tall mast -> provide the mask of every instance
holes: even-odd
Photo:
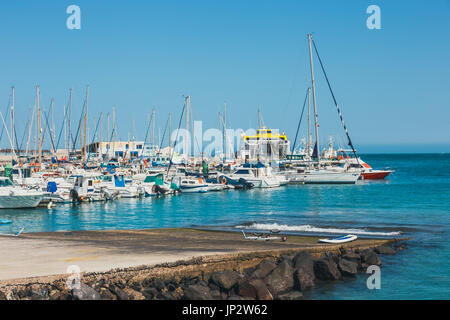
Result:
[[[309,46],[310,62],[311,74],[311,78],[313,97],[314,116],[315,122],[315,136],[316,140],[315,149],[317,153],[318,165],[319,169],[320,168],[319,149],[319,144],[318,123],[318,119],[316,102],[315,87],[314,75],[313,64],[312,49],[311,45],[312,35],[308,33],[308,42]]]
[[[311,128],[310,111],[310,96],[311,88],[308,88],[308,98],[307,96],[308,102],[308,120],[307,143],[307,154],[309,158],[311,155],[310,149],[311,147]]]
[[[64,128],[64,148],[68,147],[67,146],[67,113],[66,106],[65,102],[63,108],[64,124],[63,122]]]
[[[223,124],[223,154],[224,158],[223,160],[225,163],[226,155],[226,140],[227,142],[226,135],[226,100],[224,103],[224,107]]]
[[[41,164],[42,160],[42,143],[41,141],[42,137],[41,132],[42,134],[41,121],[41,117],[40,112],[41,112],[40,108],[39,97],[40,93],[39,91],[39,87],[37,84],[36,89],[37,105],[38,115],[37,113],[38,120],[38,124],[37,128],[38,132],[38,152],[39,166],[39,170],[41,170],[42,166]]]
[[[52,139],[54,142],[55,144],[55,134],[54,117],[54,98],[52,98],[51,101],[51,133]],[[56,152],[55,148],[54,151],[55,152]]]
[[[155,109],[153,109],[152,112],[152,150],[154,145],[155,129]]]
[[[172,134],[171,129],[171,112],[169,112],[169,151],[170,153],[171,143],[171,132]]]
[[[12,151],[13,155],[15,151],[15,146],[14,148],[15,142],[15,133],[14,120],[14,116],[15,98],[15,88],[16,87],[12,86],[12,97],[11,116],[11,137],[12,141],[11,146],[12,144]]]
[[[71,147],[70,148],[71,142],[71,118],[72,100],[72,94],[73,90],[74,89],[70,88],[70,96],[69,100],[68,115],[68,151],[70,155],[70,151]]]
[[[87,125],[88,107],[88,95],[89,85],[87,85],[86,88],[86,105],[84,119],[84,143],[83,141],[84,149],[84,154],[82,155],[86,156],[85,155],[87,152],[86,138],[87,130]],[[84,157],[83,158],[84,161]]]
[[[186,165],[187,165],[189,157],[189,149],[188,151],[189,143],[189,124],[190,100],[190,96],[188,96],[185,98],[186,102],[185,101],[186,109],[186,137],[185,141],[186,157]]]

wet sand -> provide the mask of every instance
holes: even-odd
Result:
[[[149,230],[91,231],[56,232],[22,234],[19,238],[0,236],[0,286],[13,283],[21,283],[34,280],[39,277],[60,277],[65,275],[68,267],[76,264],[82,272],[105,272],[113,269],[155,265],[200,257],[221,256],[221,260],[228,255],[233,256],[259,253],[268,255],[273,254],[286,254],[300,250],[307,250],[314,254],[319,255],[326,251],[337,251],[340,246],[363,249],[386,244],[396,240],[360,239],[343,245],[317,244],[318,237],[296,236],[288,236],[286,243],[279,240],[263,241],[245,240],[241,233],[191,229],[153,229]]]

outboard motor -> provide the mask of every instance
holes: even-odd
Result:
[[[156,194],[157,196],[162,195],[164,195],[166,192],[166,190],[165,190],[161,187],[155,184],[154,184],[152,188],[152,192]]]
[[[75,189],[71,189],[70,192],[70,198],[72,199],[72,203],[81,203],[81,198],[80,198],[78,193]]]
[[[254,187],[254,184],[249,182],[243,178],[241,178],[237,181],[241,184],[242,184],[245,189],[250,189]]]

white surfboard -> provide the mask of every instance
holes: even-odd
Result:
[[[319,239],[318,242],[325,243],[337,244],[349,242],[353,241],[357,239],[357,236],[355,235],[344,235],[346,236],[341,236],[336,238],[326,239]]]

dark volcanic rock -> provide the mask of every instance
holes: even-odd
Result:
[[[7,298],[6,299],[6,294],[2,291],[0,291],[0,300],[6,300]]]
[[[210,279],[212,282],[222,289],[227,291],[234,287],[238,282],[241,278],[240,274],[234,271],[230,271],[226,270],[225,271],[217,272],[212,275]]]
[[[400,243],[402,244],[398,244],[394,245],[394,250],[395,248],[396,252],[402,251],[402,250],[406,249],[406,244],[404,243]]]
[[[73,296],[78,300],[100,300],[101,298],[100,294],[92,288],[84,283],[80,283],[80,288],[78,289],[73,289],[72,292]]]
[[[251,276],[251,278],[257,278],[262,279],[269,275],[277,266],[274,262],[268,260],[264,260],[258,265],[256,269]]]
[[[356,263],[359,264],[361,263],[361,259],[360,254],[359,254],[355,252],[348,252],[343,255],[342,254],[342,258]]]
[[[259,279],[254,279],[249,281],[245,281],[239,284],[238,289],[237,291],[239,295],[245,298],[248,298],[262,300],[273,300],[273,296],[272,295],[263,281]]]
[[[358,264],[352,261],[344,259],[340,259],[338,264],[338,268],[343,276],[354,276],[357,274],[358,270]]]
[[[49,296],[49,300],[59,300],[61,299],[61,295],[60,291],[56,290],[52,290],[51,292],[50,290]]]
[[[294,268],[296,268],[294,275],[294,285],[296,289],[301,290],[314,286],[315,275],[314,272],[314,262],[310,253],[308,252],[300,252],[294,257],[293,262]]]
[[[31,286],[31,294],[30,299],[33,300],[46,300],[48,297],[48,290],[46,287],[39,285],[36,284]]]
[[[281,255],[280,258],[279,258],[277,263],[279,264],[283,261],[286,261],[289,265],[293,266],[293,256],[285,255]]]
[[[186,288],[184,290],[184,297],[182,297],[186,300],[212,300],[213,298],[211,294],[210,289],[206,286],[201,285],[197,284],[193,284],[195,285],[190,285]]]
[[[313,272],[312,276],[311,278],[311,274],[307,273],[302,269],[296,269],[294,273],[294,288],[298,290],[303,291],[314,286],[314,281],[315,277]]]
[[[109,289],[116,295],[118,300],[128,300],[129,298],[128,294],[124,291],[118,287],[114,287]]]
[[[285,260],[283,260],[265,279],[264,281],[268,287],[272,295],[277,295],[284,292],[288,291],[292,289],[294,285],[294,268]]]
[[[276,299],[277,300],[299,300],[303,299],[303,296],[301,292],[297,291],[291,291],[286,293],[278,295]]]
[[[336,264],[332,258],[330,257],[324,257],[319,259],[314,262],[314,272],[316,277],[321,280],[338,280],[342,278],[342,277],[338,269]]]
[[[142,293],[146,299],[147,300],[151,300],[156,298],[158,294],[158,290],[156,288],[150,287],[151,288],[146,288]]]
[[[387,255],[391,255],[396,253],[396,251],[392,248],[388,246],[381,246],[377,247],[373,250],[378,254]]]
[[[109,289],[105,288],[100,288],[99,293],[101,297],[102,300],[116,300],[117,298]]]
[[[361,252],[361,260],[364,264],[369,266],[371,265],[375,265],[379,266],[381,265],[381,261],[375,251],[369,249]]]

